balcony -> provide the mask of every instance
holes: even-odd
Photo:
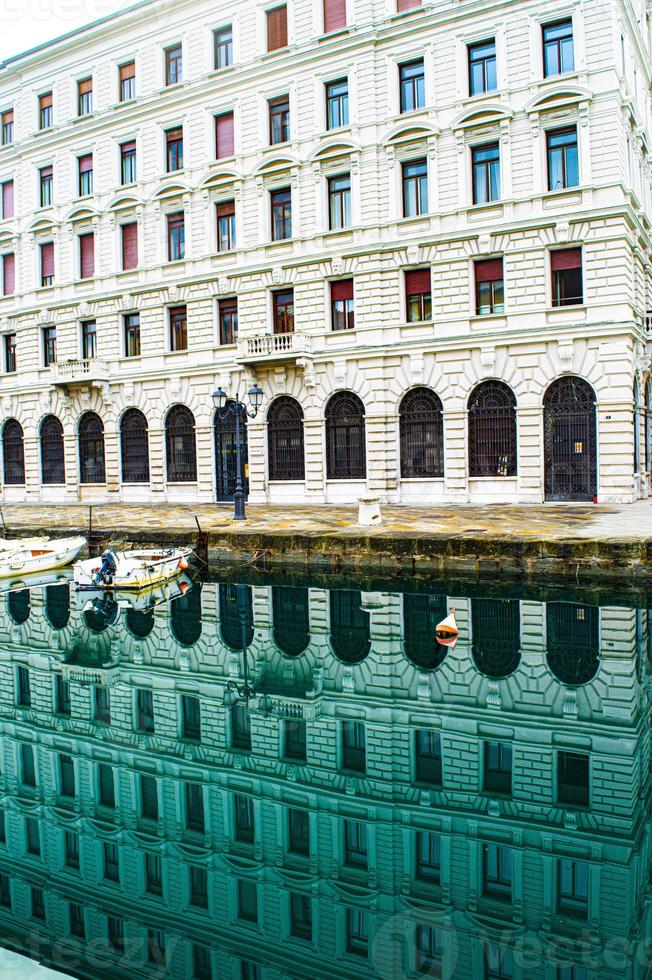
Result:
[[[292,360],[310,353],[311,347],[311,338],[305,334],[289,332],[276,334],[263,334],[239,338],[238,342],[236,360],[242,363],[259,363],[265,361],[275,361]]]
[[[109,367],[108,363],[97,358],[70,360],[53,364],[51,370],[52,385],[67,388],[100,385],[108,381],[109,377]]]

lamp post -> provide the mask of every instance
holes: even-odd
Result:
[[[244,473],[241,445],[241,427],[246,424],[246,417],[256,418],[263,398],[263,391],[255,382],[246,394],[252,408],[248,408],[244,401],[240,400],[238,392],[234,398],[230,398],[222,388],[218,387],[212,394],[213,402],[219,418],[224,422],[232,415],[235,421],[236,460],[236,485],[234,495],[234,520],[246,520],[245,504]]]
[[[258,694],[257,684],[249,681],[247,632],[249,624],[249,606],[247,588],[244,584],[236,584],[236,602],[240,624],[241,636],[241,647],[243,655],[243,679],[241,683],[231,680],[227,681],[224,697],[224,706],[231,707],[241,701],[248,702]],[[273,703],[270,695],[262,694],[258,705],[264,714],[269,714],[273,707]]]

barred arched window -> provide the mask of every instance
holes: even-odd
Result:
[[[59,630],[64,629],[68,624],[70,616],[70,589],[67,583],[47,586],[45,592],[45,616],[52,629]]]
[[[235,651],[240,651],[249,647],[253,640],[253,615],[252,590],[250,586],[239,584],[219,584],[219,595],[220,635],[225,645]]]
[[[306,648],[310,642],[309,623],[309,594],[307,588],[280,587],[274,586],[272,590],[273,618],[273,636],[278,647],[286,656],[293,657],[299,656]]]
[[[370,648],[370,632],[369,613],[361,608],[362,597],[360,591],[348,590],[331,590],[329,597],[330,619],[330,638],[334,654],[342,663],[355,664],[362,662],[368,655]]]
[[[327,471],[327,479],[364,479],[366,475],[366,454],[364,405],[357,395],[351,392],[338,392],[330,398],[325,411]]]
[[[197,478],[197,468],[195,434],[195,420],[191,411],[185,406],[179,405],[172,408],[168,413],[165,424],[166,440],[167,478],[169,482],[195,482]]]
[[[472,602],[472,656],[477,669],[485,676],[492,679],[503,679],[515,671],[520,663],[520,604],[518,600],[510,600],[474,598]]]
[[[25,483],[24,441],[22,427],[16,419],[8,419],[5,424],[2,431],[2,438],[4,481],[6,485],[21,485]]]
[[[471,394],[468,405],[469,423],[469,473],[471,477],[496,477],[517,475],[517,463],[516,399],[511,389],[501,381],[487,381],[478,385]]]
[[[133,637],[139,639],[144,639],[148,637],[152,631],[154,626],[154,609],[141,610],[130,608],[127,609],[125,618],[126,628]]]
[[[291,397],[283,396],[276,399],[269,408],[267,419],[267,426],[269,473],[269,480],[305,480],[303,412],[299,403]]]
[[[26,623],[30,615],[30,589],[21,589],[19,590],[13,590],[8,593],[8,612],[14,624],[19,625]]]
[[[78,432],[79,448],[80,480],[81,484],[97,484],[105,482],[104,430],[102,421],[96,413],[87,412],[80,419]]]
[[[148,423],[143,413],[137,409],[133,408],[126,411],[121,419],[120,432],[122,472],[122,479],[124,483],[145,483],[149,481]]]
[[[578,686],[590,682],[598,672],[600,656],[599,621],[599,607],[578,605],[571,603],[557,602],[547,604],[546,611],[547,664],[554,676],[562,683],[569,686]]]
[[[422,670],[431,671],[437,669],[444,661],[448,652],[448,648],[436,642],[435,627],[447,616],[447,600],[445,595],[433,595],[403,594],[403,627],[405,655],[412,664]]]
[[[443,431],[443,410],[441,401],[436,393],[426,387],[419,387],[407,392],[401,402],[399,413],[401,478],[440,478],[444,476]]]
[[[57,416],[49,415],[43,419],[40,430],[41,466],[41,477],[43,485],[54,484],[65,484],[64,438],[63,427]]]
[[[196,583],[190,588],[170,603],[170,629],[175,640],[182,646],[190,647],[196,644],[202,636],[202,610],[201,587],[200,583]]]

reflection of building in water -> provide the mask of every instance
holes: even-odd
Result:
[[[0,829],[0,927],[5,935],[43,936],[43,955],[53,956],[50,942],[85,958],[75,972],[92,975],[115,970],[134,977],[164,961],[173,977],[379,976],[390,978],[427,974],[460,978],[570,980],[644,975],[645,960],[634,955],[650,924],[642,900],[647,888],[648,699],[644,683],[646,616],[631,609],[511,600],[450,598],[461,627],[460,643],[448,653],[433,642],[435,625],[448,605],[444,596],[255,587],[238,596],[237,586],[208,585],[151,612],[126,611],[113,627],[94,612],[70,610],[66,586],[6,596],[0,622],[3,825]],[[252,678],[267,699],[224,707],[225,683],[243,678],[243,625]],[[102,936],[107,949],[95,959],[82,944]]]

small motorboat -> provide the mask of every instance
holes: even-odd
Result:
[[[0,579],[13,578],[39,572],[45,572],[65,567],[75,561],[86,544],[86,539],[82,537],[72,537],[68,538],[54,539],[33,545],[27,541],[16,540],[14,550],[0,551]]]
[[[107,550],[100,557],[77,562],[73,570],[74,581],[78,589],[104,591],[139,591],[173,579],[188,569],[192,553],[191,549],[144,549],[119,552]]]
[[[459,629],[456,620],[456,612],[455,608],[451,608],[449,615],[438,624],[435,629],[435,635],[437,642],[441,645],[454,648],[459,637]]]
[[[0,555],[20,549],[39,547],[52,542],[51,538],[43,536],[44,537],[18,538],[14,539],[0,538]]]

